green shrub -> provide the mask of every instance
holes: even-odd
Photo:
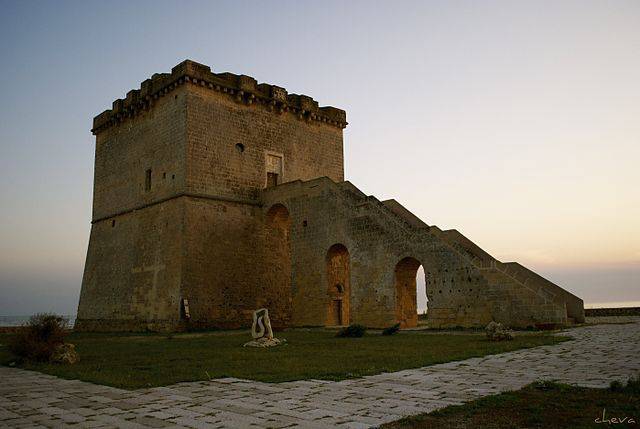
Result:
[[[610,382],[610,384],[609,389],[614,392],[622,392],[624,389],[624,385],[621,381],[617,380],[614,380]]]
[[[58,345],[64,344],[64,339],[67,334],[68,320],[64,317],[53,314],[42,313],[33,315],[27,324],[19,328],[9,341],[9,349],[19,360],[44,361],[48,361]]]
[[[392,335],[398,332],[400,328],[400,324],[398,323],[390,327],[385,328],[382,332],[382,335]]]
[[[634,377],[628,379],[626,388],[628,392],[640,394],[640,374],[639,374]]]
[[[367,328],[362,325],[357,324],[353,324],[340,330],[336,335],[336,337],[360,337],[364,336]]]
[[[640,393],[640,374],[630,377],[627,381],[625,386],[625,383],[618,380],[613,380],[610,384],[609,389],[614,392],[623,392],[627,393],[636,394]]]

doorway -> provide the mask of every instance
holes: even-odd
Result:
[[[350,273],[350,262],[349,253],[346,247],[341,244],[335,244],[329,248],[326,256],[327,276],[327,307],[326,326],[340,326],[349,324],[350,320],[349,315]]]

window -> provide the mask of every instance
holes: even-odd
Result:
[[[282,155],[278,155],[267,152],[265,161],[266,173],[266,187],[276,186],[282,182],[283,164],[283,159]]]
[[[277,185],[278,183],[278,175],[277,173],[269,172],[267,174],[267,187],[272,187]]]
[[[151,177],[152,171],[151,169],[147,169],[145,175],[145,191],[150,191],[151,189]]]

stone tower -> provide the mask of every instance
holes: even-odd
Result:
[[[319,106],[311,97],[289,94],[281,87],[258,83],[249,76],[211,72],[209,67],[187,60],[167,74],[157,74],[94,119],[96,146],[92,225],[76,325],[77,330],[126,330],[204,328],[235,328],[249,324],[253,310],[267,306],[274,326],[332,326],[358,323],[373,327],[418,325],[416,273],[423,266],[428,303],[427,322],[431,327],[484,326],[492,319],[510,326],[561,325],[585,321],[582,300],[516,262],[501,263],[457,230],[442,230],[421,220],[395,200],[381,201],[344,180],[342,131],[347,124],[344,110]]]
[[[343,149],[342,130],[346,125],[345,111],[331,107],[321,107],[309,96],[289,94],[281,87],[258,83],[250,76],[212,73],[209,67],[187,60],[174,67],[170,74],[156,74],[113,104],[113,108],[97,116],[92,130],[96,137],[94,190],[92,225],[76,325],[78,330],[153,329],[175,328],[185,319],[183,298],[188,298],[189,316],[207,314],[206,320],[192,322],[219,327],[234,327],[256,306],[286,307],[288,298],[277,291],[265,291],[264,275],[277,276],[272,268],[266,270],[262,263],[278,251],[263,249],[260,245],[264,237],[259,197],[263,188],[295,180],[307,180],[325,176],[335,181],[343,181]],[[283,323],[287,316],[281,311],[272,311],[276,323]]]

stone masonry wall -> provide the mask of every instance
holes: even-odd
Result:
[[[186,110],[187,92],[184,87],[179,87],[171,94],[161,99],[155,104],[154,108],[124,122],[120,126],[108,128],[96,136],[93,208],[93,222],[119,213],[163,200],[185,190],[186,167],[185,163],[186,143]],[[147,170],[151,170],[151,187],[147,189]]]
[[[81,331],[142,330],[146,329],[161,330],[174,328],[179,322],[180,308],[180,286],[182,281],[183,223],[184,204],[179,198],[167,202],[96,223],[92,226],[75,329]]]
[[[78,311],[77,330],[116,330],[167,329],[178,323],[180,307],[179,303],[182,268],[183,214],[184,206],[176,196],[184,190],[185,168],[185,135],[186,99],[184,89],[178,88],[171,96],[160,99],[154,108],[130,119],[121,126],[109,128],[98,134],[96,139],[94,185],[93,219]]]
[[[236,328],[250,326],[253,311],[258,308],[268,308],[273,327],[289,326],[291,308],[290,285],[291,278],[290,249],[288,238],[289,220],[287,211],[267,214],[257,204],[253,205],[188,197],[185,202],[185,213],[183,281],[181,291],[182,297],[189,300],[191,319],[189,325],[193,328]]]
[[[198,198],[187,198],[185,202],[185,236],[182,296],[189,300],[192,327],[204,328],[211,327],[235,328],[247,325],[251,319],[251,311],[255,309],[257,297],[256,293],[259,285],[258,272],[255,261],[260,259],[260,255],[256,252],[261,246],[256,246],[256,242],[261,243],[261,212],[257,206]]]
[[[281,182],[327,175],[337,180],[343,179],[342,129],[327,124],[305,121],[288,112],[278,114],[263,107],[238,102],[224,94],[194,84],[187,87],[187,113],[186,190],[189,195],[185,225],[185,254],[183,296],[189,300],[193,326],[234,328],[250,325],[252,311],[261,307],[268,307],[273,326],[287,326],[291,317],[291,253],[283,222],[288,222],[288,215],[279,215],[270,223],[266,212],[257,208],[260,193],[266,185],[266,154],[278,154],[283,159]]]
[[[428,303],[428,322],[431,327],[483,326],[493,319],[511,326],[523,327],[546,323],[566,323],[566,307],[550,302],[512,279],[492,270],[481,268],[473,264],[471,259],[450,246],[438,229],[417,221],[411,216],[400,215],[405,211],[396,204],[386,204],[363,194],[348,182],[336,183],[325,177],[307,182],[296,182],[263,191],[264,211],[273,204],[284,204],[291,214],[292,278],[293,309],[292,324],[296,326],[321,326],[329,324],[323,316],[328,313],[333,297],[327,291],[328,282],[326,265],[328,249],[337,244],[343,245],[349,252],[350,266],[349,323],[360,323],[373,327],[389,326],[397,322],[406,327],[415,326],[417,321],[408,312],[415,308],[415,289],[415,276],[418,265],[424,265]]]
[[[283,183],[294,180],[308,180],[325,175],[336,181],[342,181],[344,172],[342,130],[333,126],[301,120],[291,113],[274,113],[261,106],[248,106],[218,92],[195,85],[189,85],[187,99],[187,190],[192,193],[237,199],[243,201],[258,201],[259,192],[266,186],[266,156],[272,154],[282,157],[282,173],[278,183]]]
[[[350,293],[347,298],[350,311],[349,320],[342,323],[360,323],[373,327],[391,326],[398,321],[397,305],[399,297],[396,286],[398,264],[407,258],[413,258],[425,267],[425,271],[431,273],[461,270],[476,270],[467,261],[450,250],[433,235],[413,231],[378,201],[358,194],[348,182],[337,184],[325,177],[308,182],[296,182],[266,190],[263,196],[264,211],[273,204],[282,204],[288,207],[291,217],[292,268],[293,272],[293,307],[292,326],[323,326],[328,324],[325,316],[333,298],[328,287],[332,280],[327,277],[327,252],[333,245],[340,244],[348,250],[350,262]],[[490,309],[483,299],[480,287],[469,287],[465,282],[465,288],[447,290],[447,296],[428,285],[429,309],[437,325],[439,312],[442,326],[475,326],[484,324],[491,320]],[[407,326],[418,322],[414,319]]]

